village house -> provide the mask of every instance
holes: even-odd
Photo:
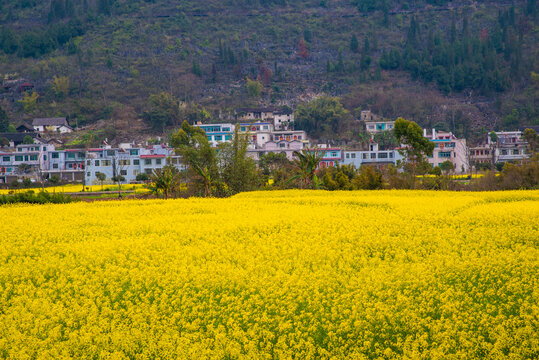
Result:
[[[293,128],[294,120],[294,111],[288,108],[281,109],[265,108],[244,108],[236,110],[236,117],[239,123],[246,123],[250,121],[259,122],[270,122],[275,130],[287,130]]]
[[[497,137],[497,141],[493,142],[490,136],[487,137],[488,146],[495,146],[495,162],[506,162],[513,161],[520,162],[529,156],[528,153],[528,144],[522,137],[522,131],[501,131],[496,133]]]
[[[194,126],[198,127],[204,130],[212,147],[217,147],[218,144],[226,142],[231,142],[234,135],[235,125],[228,123],[222,123],[220,124],[195,124]]]
[[[436,167],[448,160],[454,165],[455,172],[460,173],[464,173],[469,170],[469,166],[466,141],[465,139],[457,139],[451,132],[437,131],[433,128],[430,133],[425,129],[423,129],[423,136],[433,142],[435,146],[432,156],[428,156],[428,162],[434,167]]]
[[[34,130],[40,132],[51,132],[64,133],[68,133],[74,130],[69,126],[65,117],[59,118],[35,118],[32,123]]]
[[[342,164],[347,165],[352,165],[358,168],[363,165],[380,166],[392,164],[396,166],[399,161],[403,160],[403,156],[396,149],[390,150],[379,150],[379,145],[373,141],[370,142],[368,151],[361,151],[347,150],[343,151],[343,159]]]
[[[101,183],[96,174],[101,173],[105,175],[105,183],[112,183],[114,177],[119,176],[123,177],[127,183],[136,181],[137,174],[145,173],[148,175],[154,174],[154,170],[163,168],[165,165],[170,164],[176,167],[180,170],[185,170],[185,166],[180,162],[180,156],[175,154],[174,150],[164,145],[155,145],[148,148],[141,147],[130,144],[120,144],[119,148],[113,148],[109,146],[101,148],[89,149],[87,153],[86,162],[86,166],[85,183],[94,185]]]
[[[488,164],[492,163],[494,159],[492,154],[495,154],[495,148],[487,144],[484,144],[469,148],[470,159],[471,165],[477,168],[477,164]]]

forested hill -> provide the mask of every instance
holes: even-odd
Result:
[[[240,105],[295,105],[321,94],[339,97],[353,118],[359,109],[370,109],[386,117],[404,116],[426,125],[451,130],[462,136],[479,137],[489,128],[506,129],[539,123],[539,29],[536,1],[347,0],[0,0],[0,75],[3,80],[0,103],[14,124],[33,117],[67,116],[73,126],[87,126],[98,122],[101,127],[109,125],[119,132],[151,126],[157,134],[180,122],[182,118],[216,120]],[[189,105],[181,111],[172,110],[179,103]],[[331,138],[343,134],[325,134]]]

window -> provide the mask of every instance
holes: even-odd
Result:
[[[149,175],[152,175],[153,174],[153,170],[151,169],[145,169],[145,173]]]
[[[451,156],[451,152],[439,152],[438,157],[441,158],[450,158]]]
[[[60,158],[59,157],[59,153],[55,152],[51,153],[51,158],[56,159]]]
[[[129,166],[130,164],[130,160],[119,160],[119,165],[122,166]]]
[[[139,170],[135,169],[134,171],[133,169],[133,175],[135,176],[139,174]]]
[[[115,155],[115,151],[113,150],[107,150],[107,156],[113,156]]]
[[[87,172],[87,177],[90,177],[91,176],[91,172]]]
[[[337,157],[337,152],[336,151],[332,151],[331,153],[331,157]]]
[[[379,153],[378,157],[381,159],[386,159],[388,158],[388,154],[384,152],[383,153]]]
[[[120,170],[120,175],[125,176],[127,175],[127,170]]]
[[[17,150],[18,152],[22,152],[23,149],[22,148],[18,148]]]
[[[225,138],[225,140],[231,140],[232,138],[232,136],[230,135],[226,135]]]
[[[100,162],[99,160],[95,160],[95,166],[99,166]]]
[[[24,156],[24,161],[29,161],[29,156],[27,155]]]
[[[362,159],[367,159],[368,157],[366,153],[363,153],[362,155]]]
[[[101,162],[101,166],[111,166],[111,160],[102,160]]]
[[[44,155],[43,158],[44,161],[48,160],[47,159],[47,155]]]
[[[133,159],[133,165],[140,165],[140,160],[139,159],[135,159],[134,161]]]
[[[75,154],[73,153],[67,153],[67,158],[71,159],[75,158]]]
[[[507,155],[507,149],[506,151],[505,149],[501,151],[501,155]]]
[[[349,153],[345,153],[347,154],[345,155],[347,159],[350,158],[350,154]]]
[[[85,157],[85,153],[83,152],[79,152],[78,155],[79,158],[84,158]]]
[[[144,162],[145,165],[151,165],[151,159],[145,159]]]
[[[2,156],[2,161],[5,162],[9,162],[11,158],[9,157],[11,156],[4,156],[3,158]]]
[[[91,160],[87,160],[87,166],[91,166]]]
[[[38,158],[37,155],[30,155],[30,161],[37,161]]]
[[[222,131],[226,132],[230,131],[230,128],[228,127],[224,127],[223,126]]]
[[[212,136],[207,136],[209,142],[210,141],[212,140]]]
[[[352,153],[351,156],[351,158],[356,158],[356,154],[354,153]]]
[[[137,156],[139,154],[139,150],[137,149],[131,149],[130,151],[130,155],[133,156]]]
[[[376,159],[376,153],[371,153],[370,156],[371,159]]]
[[[58,169],[58,167],[59,167],[57,163],[56,163],[54,164],[53,165],[53,169]]]
[[[222,135],[215,135],[214,137],[215,141],[222,141]]]
[[[393,152],[390,152],[389,154],[389,158],[393,158]]]
[[[70,169],[74,168],[73,167],[73,164],[71,163],[69,163],[67,167]]]
[[[374,128],[374,125],[370,125],[367,127],[371,130],[374,130],[375,126]]]
[[[266,124],[264,127],[263,125],[263,130],[268,130],[268,126]]]
[[[162,163],[162,159],[158,158],[157,160],[156,158],[156,163],[157,165],[161,165]]]
[[[46,151],[47,149],[45,145],[43,148],[43,151]]]
[[[520,153],[521,152],[517,149],[513,149],[512,152],[513,155],[519,155]]]
[[[279,146],[281,148],[285,148],[286,144],[282,143],[280,143]]]

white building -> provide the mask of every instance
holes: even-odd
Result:
[[[434,129],[429,133],[425,128],[423,131],[423,136],[427,138],[436,145],[433,151],[433,155],[428,158],[428,162],[434,167],[438,166],[442,163],[448,160],[453,164],[457,173],[464,173],[469,171],[468,151],[465,139],[458,139],[450,132],[437,131]]]
[[[403,160],[403,157],[398,150],[379,150],[379,147],[377,143],[372,142],[369,146],[369,151],[363,151],[347,150],[343,151],[343,159],[342,164],[347,165],[352,165],[358,168],[364,165],[386,165],[390,164],[397,165],[398,161]]]
[[[198,127],[205,131],[209,141],[212,147],[217,147],[221,143],[227,142],[231,142],[234,134],[235,129],[235,125],[228,123],[222,123],[220,124],[195,124],[194,126]]]
[[[498,139],[494,145],[489,135],[487,139],[489,147],[491,145],[495,146],[495,162],[502,162],[515,161],[519,162],[528,157],[528,144],[522,137],[522,131],[502,131],[496,133]]]
[[[32,125],[35,131],[42,132],[47,132],[68,133],[74,131],[68,124],[66,118],[62,117],[63,118],[37,118],[33,119]]]

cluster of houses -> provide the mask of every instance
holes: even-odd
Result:
[[[105,146],[93,149],[58,149],[58,145],[39,136],[40,132],[53,132],[62,133],[72,131],[65,118],[34,119],[31,125],[25,124],[19,126],[18,133],[0,134],[0,138],[7,138],[10,144],[0,147],[0,183],[9,183],[27,177],[38,181],[56,176],[63,181],[80,182],[87,184],[97,184],[104,180],[110,182],[117,177],[122,177],[126,183],[137,181],[141,174],[152,174],[154,170],[170,164],[181,170],[185,169],[179,156],[165,144],[146,146],[130,144],[121,144],[117,147]],[[292,110],[260,109],[239,109],[236,123],[202,124],[195,125],[204,130],[212,147],[232,140],[236,131],[249,139],[248,155],[257,160],[266,153],[281,153],[291,160],[294,152],[315,147],[324,152],[320,167],[334,166],[338,164],[359,166],[366,165],[382,166],[390,164],[397,165],[403,158],[398,147],[384,148],[374,141],[374,134],[393,130],[394,122],[379,118],[369,111],[363,111],[360,118],[371,137],[367,150],[355,150],[311,144],[305,131],[294,129],[294,115]],[[521,131],[497,132],[496,143],[489,137],[484,145],[468,149],[465,139],[458,139],[450,132],[424,129],[423,136],[435,144],[434,153],[427,159],[434,168],[447,161],[451,162],[457,174],[469,172],[473,164],[492,163],[522,160],[527,157],[527,143],[523,140]],[[24,144],[23,139],[29,135],[33,140],[33,144]]]

